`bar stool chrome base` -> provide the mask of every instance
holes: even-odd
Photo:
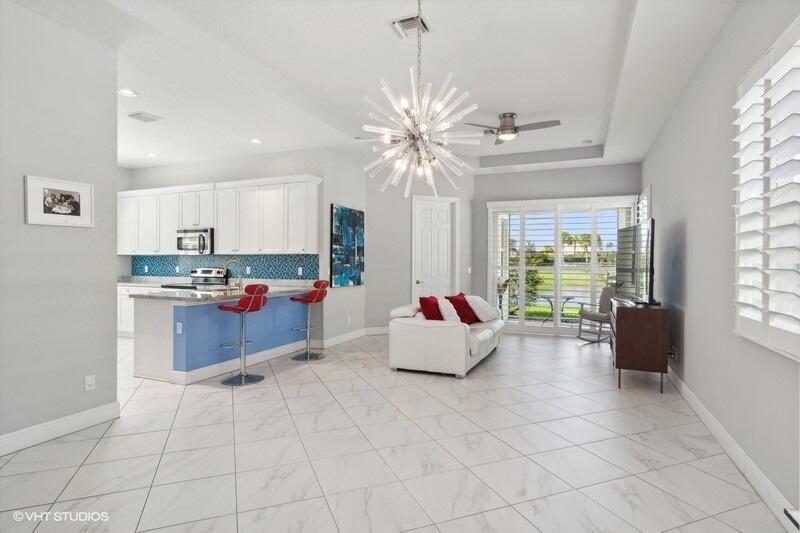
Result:
[[[224,385],[233,386],[241,386],[254,383],[260,382],[264,380],[264,376],[255,374],[243,374],[239,373],[224,380],[220,382]]]
[[[314,361],[324,359],[325,355],[321,353],[317,353],[305,351],[299,353],[291,358],[292,360],[299,361]]]

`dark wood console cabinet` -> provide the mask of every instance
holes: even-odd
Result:
[[[627,300],[612,298],[611,336],[610,342],[618,374],[618,387],[621,387],[621,370],[635,370],[661,373],[661,391],[663,394],[663,377],[668,368],[668,344],[669,312],[668,308],[658,305],[637,304]]]

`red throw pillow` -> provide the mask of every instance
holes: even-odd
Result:
[[[462,322],[468,325],[480,321],[468,303],[463,292],[457,295],[451,296],[447,296],[446,299],[451,302]]]
[[[419,303],[423,314],[427,320],[438,320],[442,321],[443,317],[439,309],[437,298],[434,296],[423,296],[419,298]]]

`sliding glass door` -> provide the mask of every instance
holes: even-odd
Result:
[[[616,271],[617,229],[631,224],[636,197],[612,197],[518,202],[491,202],[487,205],[489,212],[489,269],[487,294],[502,311],[503,316],[513,329],[567,334],[576,327],[581,304],[596,306],[603,286],[613,282]]]

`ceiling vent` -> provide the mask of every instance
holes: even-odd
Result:
[[[141,112],[137,112],[129,114],[128,117],[139,121],[147,123],[154,122],[161,120],[164,118],[149,113],[139,111]]]
[[[425,21],[424,17],[418,17],[415,15],[389,21],[389,23],[400,39],[404,39],[408,37],[411,32],[420,30],[422,33],[426,33],[430,31],[426,21]]]

